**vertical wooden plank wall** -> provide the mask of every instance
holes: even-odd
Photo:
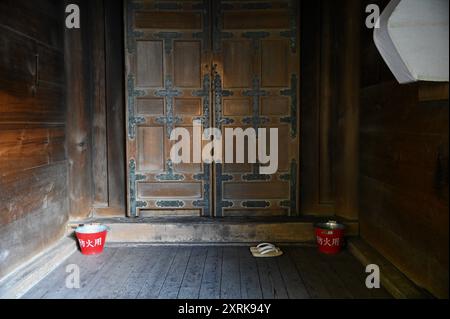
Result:
[[[333,97],[334,93],[333,88],[334,81],[333,72],[333,13],[333,5],[330,0],[322,1],[321,10],[321,33],[320,38],[321,44],[320,55],[320,75],[319,90],[320,94],[319,109],[319,174],[318,178],[319,184],[319,203],[323,206],[330,206],[334,205],[335,195],[334,157],[335,151],[335,134],[336,130],[335,119],[335,110],[333,103]]]
[[[64,69],[64,47],[63,26],[64,10],[60,1],[1,0],[0,5],[0,278],[10,272],[17,266],[45,249],[63,235],[68,217],[67,184],[67,162],[65,146],[66,136],[65,117],[66,113]]]
[[[90,73],[90,58],[89,54],[90,50],[88,39],[91,35],[88,27],[89,17],[87,14],[88,4],[88,0],[78,0],[76,1],[66,1],[65,5],[72,3],[78,5],[80,9],[81,24],[79,29],[65,29],[65,60],[67,84],[67,93],[66,97],[67,109],[67,151],[69,162],[68,177],[69,175],[69,194],[70,214],[71,220],[77,220],[82,219],[88,216],[91,210],[92,204],[92,154],[91,150],[92,144],[91,105],[90,96],[92,85]]]
[[[366,29],[362,35],[361,58],[362,64],[360,130],[360,230],[362,238],[380,252],[411,279],[437,296],[448,298],[449,280],[448,276],[449,226],[449,122],[448,84],[428,83],[401,85],[397,83],[376,49],[372,40],[372,31]],[[366,1],[365,5],[375,2],[383,8],[389,1]]]
[[[124,89],[123,76],[124,69],[123,62],[123,2],[119,0],[91,0],[88,4],[88,10],[89,22],[87,27],[90,31],[89,44],[89,72],[92,93],[90,98],[92,134],[91,140],[92,164],[92,202],[93,213],[97,216],[118,216],[122,217],[126,216],[125,151]]]
[[[109,200],[108,195],[108,175],[107,142],[107,121],[106,98],[105,91],[106,87],[105,68],[105,33],[104,4],[103,0],[89,1],[89,9],[87,13],[89,17],[89,26],[92,31],[89,40],[91,45],[90,58],[92,68],[91,69],[92,93],[91,97],[92,111],[92,167],[93,189],[93,204],[97,207],[108,207]]]
[[[302,78],[300,95],[301,103],[301,148],[300,152],[301,160],[301,171],[300,194],[301,215],[326,215],[330,216],[335,213],[334,204],[335,199],[334,162],[334,146],[336,131],[335,117],[336,101],[331,98],[334,93],[333,58],[331,52],[334,44],[333,21],[331,14],[334,0],[309,1],[301,1],[301,69],[300,73]]]
[[[336,155],[335,160],[336,182],[336,215],[352,220],[358,220],[358,150],[359,146],[358,135],[359,120],[360,68],[359,59],[360,31],[362,27],[361,20],[364,11],[359,0],[346,0],[335,5],[336,27],[336,38],[337,44],[334,51],[337,56],[337,66],[336,73],[339,77],[336,85],[337,115]]]
[[[305,215],[331,216],[335,215],[350,220],[358,220],[358,141],[359,79],[360,73],[359,62],[359,43],[360,21],[363,12],[358,0],[339,1],[327,0],[316,1],[306,0],[302,2],[301,33],[302,43],[301,72],[302,80],[301,97],[301,125],[302,143],[301,154],[302,158],[301,175],[301,211]]]
[[[68,82],[68,153],[70,161],[69,172],[69,188],[72,219],[85,219],[90,213],[99,216],[125,216],[125,169],[124,128],[123,47],[123,29],[122,0],[80,0],[76,2],[80,7],[82,21],[81,30],[66,30],[66,62]]]
[[[104,0],[105,10],[105,52],[106,64],[105,68],[106,88],[106,107],[108,163],[108,205],[107,214],[115,216],[125,216],[126,207],[125,156],[125,121],[124,74],[123,23],[123,4],[121,0]],[[101,210],[97,210],[97,214],[102,214]]]

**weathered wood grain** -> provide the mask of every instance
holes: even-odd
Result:
[[[241,282],[240,284],[241,288],[241,299],[262,299],[262,293],[260,281],[260,277],[258,272],[257,261],[251,254],[247,247],[238,247],[239,259],[240,278]]]
[[[144,255],[138,264],[134,265],[132,270],[125,282],[121,287],[119,293],[115,295],[117,298],[130,299],[136,299],[143,287],[145,286],[148,275],[152,268],[157,264],[158,260],[164,251],[161,247],[146,247],[144,250]]]
[[[203,247],[193,247],[190,256],[189,260],[183,279],[177,298],[180,299],[198,299],[199,296],[202,279],[204,272],[205,262],[207,255],[207,248]]]
[[[192,252],[192,247],[178,247],[177,252],[172,264],[170,266],[169,272],[165,280],[158,297],[160,299],[173,299],[179,296],[180,289],[184,280]],[[199,269],[196,270],[199,271]]]
[[[90,1],[88,14],[90,18],[90,26],[93,32],[90,38],[91,45],[90,50],[90,58],[93,68],[91,76],[93,85],[90,97],[90,102],[92,113],[92,144],[93,150],[92,154],[93,190],[93,205],[106,208],[109,204],[108,187],[108,166],[107,119],[105,61],[105,30],[104,7],[104,1]]]
[[[336,44],[342,49],[337,51],[338,74],[337,91],[337,117],[336,148],[335,168],[336,172],[336,214],[341,217],[354,220],[358,218],[358,181],[359,163],[358,159],[359,145],[359,116],[360,94],[360,31],[362,27],[361,2],[358,0],[350,0],[345,2],[342,6],[337,6],[336,16],[340,16],[343,18],[337,20],[337,26],[341,31],[337,36]]]
[[[241,294],[241,285],[239,265],[239,256],[238,249],[234,247],[223,247],[222,267],[221,286],[221,290],[220,299],[240,299],[242,295]]]
[[[67,167],[65,151],[65,95],[63,43],[63,28],[60,2],[43,0],[38,4],[20,0],[18,1],[1,1],[0,6],[0,170],[0,219],[1,233],[0,253],[1,259],[0,278],[21,264],[42,251],[62,235],[68,218],[67,189]]]
[[[115,210],[109,215],[120,216],[126,216],[126,211],[125,152],[125,131],[124,126],[125,120],[124,73],[123,60],[124,45],[123,38],[123,24],[116,21],[122,21],[123,17],[123,6],[121,0],[109,0],[104,2],[105,16],[105,54],[106,104],[107,108],[106,113],[108,146],[107,144],[108,156],[108,188],[109,206]]]
[[[309,258],[302,248],[297,249],[288,248],[286,251],[292,259],[302,277],[305,287],[308,292],[309,296],[314,299],[324,298],[328,299],[332,297],[329,291],[330,286],[327,284],[327,280],[322,274],[319,268],[317,268],[315,262]]]
[[[21,171],[54,164],[65,160],[65,126],[33,125],[8,125],[0,124],[0,176],[10,175]]]
[[[265,299],[288,299],[288,294],[276,260],[271,258],[260,258],[256,260],[258,269],[259,279],[261,287],[262,293],[262,297]]]
[[[72,219],[79,219],[87,217],[91,210],[92,204],[92,136],[91,113],[90,104],[88,99],[91,82],[89,72],[89,45],[88,41],[89,31],[89,27],[77,29],[66,29],[65,34],[66,78],[67,92],[66,96],[67,114],[67,152],[69,163],[69,183],[68,187],[70,202],[70,214]],[[81,10],[87,9],[87,1],[79,0],[80,1],[70,2],[79,5]],[[88,15],[81,15],[81,23],[87,27]]]
[[[247,247],[225,246],[135,246],[121,245],[115,248],[107,247],[102,255],[94,256],[84,256],[78,252],[69,258],[54,271],[26,294],[25,298],[123,298],[128,299],[143,298],[178,299],[218,299],[241,298],[266,299],[343,298],[391,298],[383,288],[373,292],[365,288],[365,279],[362,265],[353,257],[346,252],[336,256],[321,256],[315,247],[282,247],[286,255],[280,258],[254,258]],[[69,289],[65,288],[66,268],[70,264],[80,265],[81,289]]]
[[[59,269],[57,277],[53,280],[54,284],[49,287],[43,281],[43,285],[37,285],[42,290],[47,290],[42,298],[49,299],[62,299],[71,296],[71,298],[81,298],[81,294],[88,294],[90,289],[92,289],[91,280],[92,282],[97,274],[102,272],[104,266],[113,256],[116,253],[117,249],[105,249],[103,255],[91,256],[93,258],[87,258],[78,251],[74,255],[71,259],[65,262]],[[80,282],[80,288],[68,288],[65,282],[72,273],[67,273],[68,266],[69,266],[79,266]]]
[[[145,282],[137,298],[140,299],[155,299],[158,297],[164,282],[168,274],[169,269],[171,268],[167,266],[172,264],[176,253],[176,247],[167,247],[164,252],[157,258],[155,263],[152,268],[146,268],[147,275],[145,278]]]
[[[221,284],[222,265],[223,247],[208,247],[208,249],[200,290],[199,299],[216,299],[220,298]]]
[[[62,2],[46,0],[37,3],[24,0],[5,0],[0,2],[0,25],[10,28],[28,38],[62,52],[64,40],[62,36],[63,30],[62,23],[64,18]]]
[[[320,215],[334,215],[335,187],[335,177],[334,164],[335,156],[334,149],[336,130],[335,98],[330,100],[330,96],[335,96],[336,92],[334,79],[335,69],[335,57],[331,55],[332,48],[335,44],[335,34],[329,30],[335,23],[330,14],[333,10],[333,1],[323,0],[319,1],[300,1],[301,11],[300,27],[301,37],[301,75],[306,81],[301,81],[300,93],[301,107],[301,146],[300,153],[302,166],[300,194],[301,198],[301,214]]]
[[[301,275],[296,268],[294,263],[288,254],[284,254],[284,255],[277,259],[278,266],[281,274],[283,278],[284,282],[289,298],[294,299],[309,299],[310,297],[305,287],[303,279]]]

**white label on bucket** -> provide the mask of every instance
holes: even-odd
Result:
[[[380,288],[380,270],[378,265],[374,264],[370,264],[366,266],[366,273],[370,273],[369,274],[366,278],[365,284],[368,289]]]
[[[74,264],[70,264],[66,266],[66,273],[70,273],[69,274],[66,278],[66,288],[71,289],[79,289],[80,287],[80,270],[78,265]]]

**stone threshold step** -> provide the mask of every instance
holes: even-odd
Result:
[[[314,225],[317,221],[329,220],[325,218],[304,217],[296,218],[225,218],[215,219],[199,217],[178,217],[176,218],[138,218],[134,219],[124,218],[111,218],[89,219],[81,221],[74,221],[69,223],[69,231],[73,232],[77,225],[89,223],[101,223],[109,227],[110,231],[107,238],[107,242],[112,243],[214,243],[220,244],[227,243],[254,243],[259,242],[292,243],[310,242],[315,240]],[[359,236],[359,223],[355,221],[342,221],[347,227],[346,236]]]

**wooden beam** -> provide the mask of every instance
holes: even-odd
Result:
[[[419,99],[420,102],[433,101],[441,101],[449,99],[449,83],[421,82],[418,89]]]

